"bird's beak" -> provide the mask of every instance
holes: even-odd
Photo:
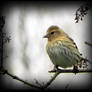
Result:
[[[45,34],[47,35],[43,36],[43,38],[49,38],[49,34]]]

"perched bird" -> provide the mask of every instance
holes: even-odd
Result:
[[[44,38],[48,38],[48,41],[46,47],[47,52],[51,60],[54,65],[54,67],[53,71],[58,69],[58,66],[64,68],[72,67],[78,65],[79,63],[81,67],[81,61],[83,60],[82,56],[79,51],[76,45],[72,39],[60,28],[57,26],[52,26],[50,27],[49,27],[45,36],[44,37]]]

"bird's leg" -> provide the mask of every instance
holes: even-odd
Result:
[[[83,62],[82,61],[78,64],[79,68],[82,68]]]
[[[58,65],[54,65],[54,66],[53,70],[49,71],[50,72],[57,72],[55,71],[59,70]]]
[[[84,61],[82,60],[81,62],[77,64],[79,68],[83,68]]]
[[[73,67],[73,71],[75,74],[79,72],[78,67],[79,66],[74,65]]]

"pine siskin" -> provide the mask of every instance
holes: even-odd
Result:
[[[59,66],[63,68],[73,67],[74,66],[80,63],[81,65],[81,62],[83,59],[76,45],[72,39],[61,29],[57,26],[52,26],[50,27],[49,27],[45,36],[44,37],[44,38],[48,38],[48,42],[46,48],[48,54],[53,64],[55,65],[54,70],[59,68],[57,67]]]

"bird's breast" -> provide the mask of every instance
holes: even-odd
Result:
[[[50,58],[54,65],[56,65],[60,66],[64,68],[70,67],[77,63],[77,57],[73,52],[73,51],[68,48],[67,49],[64,45],[63,47],[62,41],[55,41],[57,42],[49,43],[48,43],[46,47],[47,51],[48,54]]]

